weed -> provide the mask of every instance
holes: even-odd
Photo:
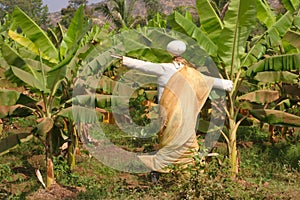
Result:
[[[11,176],[13,173],[10,166],[10,163],[6,163],[4,164],[0,164],[0,182],[6,181],[10,181],[11,177]]]

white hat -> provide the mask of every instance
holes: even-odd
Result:
[[[171,54],[175,56],[179,56],[183,53],[184,53],[186,49],[186,45],[183,41],[177,40],[173,40],[175,41],[170,41],[172,42],[168,43],[167,47],[167,51]]]

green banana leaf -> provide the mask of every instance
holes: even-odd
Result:
[[[224,21],[224,27],[219,37],[217,44],[219,48],[218,50],[218,54],[223,61],[227,70],[232,73],[233,73],[240,68],[240,60],[242,56],[244,56],[245,49],[245,45],[250,33],[251,29],[255,26],[256,22],[256,16],[255,1],[243,0],[231,0],[229,6],[228,10],[226,13]]]
[[[278,46],[281,39],[286,33],[288,31],[292,24],[293,20],[292,14],[290,12],[286,12],[280,19],[267,30],[267,36],[269,43],[270,41],[270,46]]]
[[[262,104],[261,103],[265,104],[266,103],[270,103],[276,101],[278,98],[279,100],[279,93],[278,91],[266,90],[259,90],[252,92],[243,95],[237,98],[240,100],[246,100],[252,102],[258,103]]]
[[[68,28],[64,36],[63,36],[60,48],[60,55],[64,57],[68,55],[66,54],[73,51],[73,49],[77,49],[80,44],[80,42],[81,38],[85,35],[92,25],[84,19],[84,7],[82,4],[77,10],[74,15]]]
[[[76,76],[77,68],[78,55],[85,49],[84,47],[80,49],[81,42],[80,42],[91,26],[91,24],[84,19],[84,13],[83,6],[80,6],[75,13],[70,25],[68,29],[62,39],[60,50],[61,62],[55,66],[48,72],[47,83],[51,89],[51,91],[56,91],[61,81],[65,78],[69,81],[73,81],[73,77]],[[63,34],[62,30],[59,31]]]
[[[20,85],[22,82],[34,88],[44,92],[48,94],[49,90],[46,84],[46,76],[42,69],[46,69],[44,71],[49,70],[49,67],[40,62],[30,59],[22,58],[22,56],[7,44],[3,44],[2,49],[3,56],[8,64],[12,66],[10,68],[6,73],[6,75],[8,79]]]
[[[295,83],[299,77],[299,75],[292,73],[288,71],[264,71],[266,72],[261,72],[257,73],[257,74],[254,78],[254,79],[259,81],[263,83],[275,83],[279,82],[288,83]]]
[[[45,82],[43,81],[44,77],[43,78],[42,74],[36,73],[33,76],[32,74],[21,69],[16,67],[11,67],[12,71],[15,75],[16,76],[25,83],[34,88],[39,90],[40,91],[47,93],[51,92],[50,91],[46,86]]]
[[[300,68],[300,64],[299,66],[300,60],[300,53],[296,54],[291,54],[281,55],[269,57],[254,64],[248,68],[247,73],[246,71],[247,76],[251,77],[255,75],[256,73],[266,71],[286,71],[299,70]]]
[[[54,67],[47,72],[47,86],[50,90],[52,95],[55,94],[61,82],[65,77],[67,72],[68,63],[73,59],[76,52],[74,50],[73,54],[70,55]]]
[[[3,44],[2,47],[2,55],[3,57],[6,61],[9,66],[8,70],[5,73],[6,78],[10,81],[19,84],[17,85],[22,85],[23,83],[23,81],[13,73],[11,66],[15,66],[19,68],[28,72],[30,72],[31,71],[29,67],[27,67],[26,61],[22,58],[20,54],[8,45],[7,44]]]
[[[299,8],[300,2],[299,0],[283,0],[281,1],[284,6],[288,11],[293,12],[297,10]]]
[[[40,72],[44,71],[46,73],[51,70],[51,67],[47,65],[39,60],[39,61],[29,58],[23,58],[24,60],[27,64],[29,66],[36,71]]]
[[[250,113],[256,118],[262,122],[267,123],[273,125],[291,126],[294,127],[300,127],[300,117],[289,113],[277,110],[263,109],[253,109],[255,110],[250,110]]]
[[[300,29],[300,16],[298,13],[298,15],[294,17],[293,25],[299,29]]]
[[[103,93],[107,94],[111,94],[113,92],[114,88],[117,83],[117,81],[115,81],[106,76],[102,76],[100,80],[99,81],[99,89],[102,90]]]
[[[185,33],[189,36],[197,41],[201,48],[203,48],[208,54],[212,56],[216,56],[217,54],[217,47],[215,43],[198,27],[191,21],[183,16],[179,13],[178,12],[174,12],[173,14],[169,16],[168,23],[169,23],[173,30]]]
[[[208,37],[213,41],[215,42],[215,40],[218,36],[220,32],[223,28],[223,26],[222,22],[212,6],[209,0],[197,0],[196,3],[197,8],[200,22],[202,30],[207,33]]]
[[[248,44],[246,45],[252,47],[248,50],[247,51],[248,53],[242,58],[242,62],[241,66],[250,66],[254,63],[255,63],[259,60],[264,58],[266,50],[267,50],[267,42],[259,36],[260,37],[254,37],[252,41],[247,42]]]
[[[268,28],[270,28],[274,23],[275,25],[276,20],[276,16],[269,4],[267,0],[256,0],[257,19],[264,25]]]
[[[250,66],[255,63],[259,61],[258,60],[262,59],[266,52],[268,46],[278,46],[280,41],[281,41],[283,36],[287,33],[292,24],[292,17],[291,15],[288,11],[287,13],[279,18],[279,20],[272,24],[271,25],[262,35],[254,39],[250,44],[251,48],[250,49],[243,59],[242,66]],[[267,15],[268,17],[268,13],[261,13],[261,15]],[[264,11],[259,11],[262,12]]]
[[[12,48],[7,44],[3,43],[1,50],[2,55],[7,63],[7,64],[18,67],[23,68],[25,68],[24,67],[26,63],[22,57],[21,57],[17,51]]]
[[[19,8],[17,7],[16,6],[12,14],[12,29],[16,30],[20,27],[22,29],[22,33],[24,33],[28,39],[34,43],[35,47],[40,51],[42,55],[46,56],[47,60],[49,60],[49,62],[57,63],[58,61],[58,52],[56,48],[44,31],[28,16]]]

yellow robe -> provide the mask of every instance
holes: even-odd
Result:
[[[196,123],[198,115],[205,102],[208,97],[214,82],[214,78],[202,75],[200,72],[193,68],[186,66],[184,66],[170,78],[166,85],[160,101],[160,106],[161,128],[159,134],[159,149],[154,155],[141,155],[137,157],[151,170],[161,172],[168,172],[171,170],[167,166],[179,164],[185,166],[194,162],[193,156],[197,154],[199,148],[195,130]]]

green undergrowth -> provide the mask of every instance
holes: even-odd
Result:
[[[284,141],[273,144],[268,141],[268,134],[257,127],[242,127],[238,135],[240,171],[236,180],[230,179],[228,159],[221,147],[217,147],[213,152],[220,152],[218,157],[206,158],[205,162],[196,159],[196,167],[189,168],[175,173],[161,174],[157,183],[152,183],[148,173],[142,174],[135,174],[117,171],[106,166],[89,154],[82,144],[76,158],[77,162],[75,169],[71,172],[62,154],[54,158],[54,166],[56,181],[59,185],[73,192],[73,196],[65,197],[64,199],[160,199],[297,199],[300,194],[300,173],[300,145],[296,141]],[[42,194],[43,187],[35,175],[35,170],[39,169],[45,177],[45,159],[42,146],[38,140],[33,139],[28,142],[21,144],[10,152],[0,157],[0,199],[25,199],[38,193]],[[141,141],[126,137],[122,137],[123,132],[112,125],[105,125],[104,129],[110,139],[122,147],[127,145],[126,151],[130,149],[134,151],[138,148],[151,150],[151,145],[156,142],[155,138]],[[56,193],[62,193],[65,191],[56,191]]]

